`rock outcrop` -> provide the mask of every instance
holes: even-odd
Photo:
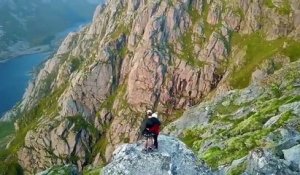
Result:
[[[104,175],[115,175],[119,174],[130,175],[137,175],[142,174],[146,175],[157,174],[166,175],[168,174],[173,175],[178,174],[201,175],[208,175],[212,174],[209,169],[202,164],[198,164],[198,162],[192,151],[187,149],[183,143],[177,139],[167,136],[161,135],[158,137],[159,147],[158,151],[143,153],[142,150],[144,146],[141,142],[136,144],[131,144],[123,145],[119,147],[114,151],[112,161],[106,166],[102,170]]]
[[[293,171],[290,168],[288,163],[284,160],[279,159],[276,157],[271,153],[267,151],[259,149],[260,150],[255,150],[251,152],[249,157],[248,160],[249,163],[245,173],[246,175],[259,174],[281,174],[294,175],[299,174],[299,172]]]

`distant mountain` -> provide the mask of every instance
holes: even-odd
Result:
[[[97,4],[101,3],[103,0],[33,0],[29,1],[13,0],[0,0],[0,59],[4,59],[8,57],[14,56],[20,52],[32,47],[47,44],[54,38],[56,34],[77,23],[85,22],[91,19]]]

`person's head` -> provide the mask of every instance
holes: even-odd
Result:
[[[158,114],[156,112],[154,113],[153,113],[151,117],[158,118]]]
[[[151,117],[152,113],[152,111],[151,110],[147,110],[147,112],[146,112],[148,117]]]

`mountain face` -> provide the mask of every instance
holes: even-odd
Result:
[[[42,0],[44,1],[36,0],[31,1],[5,0],[1,0],[0,5],[0,59],[6,59],[17,55],[27,50],[36,46],[49,45],[52,40],[55,39],[57,33],[66,30],[68,26],[70,26],[88,21],[91,17],[95,6],[99,4],[101,0],[88,1],[74,0]],[[36,48],[37,50],[41,49],[43,50],[48,48],[45,46],[40,48]]]
[[[3,156],[10,166],[17,165],[22,167],[24,171],[31,173],[39,172],[55,165],[75,164],[80,172],[86,167],[95,167],[102,166],[110,161],[112,153],[121,143],[133,143],[140,138],[140,128],[146,109],[158,111],[165,127],[165,132],[181,138],[213,171],[225,174],[244,172],[250,174],[254,172],[269,173],[279,172],[287,174],[297,173],[298,159],[291,156],[299,145],[299,125],[293,123],[299,121],[299,95],[300,21],[300,4],[298,0],[232,0],[228,1],[220,0],[171,0],[167,1],[155,0],[109,0],[106,4],[97,8],[92,23],[76,33],[69,34],[53,57],[47,61],[27,90],[22,102],[11,114],[11,118],[15,120],[16,133]],[[265,164],[257,164],[258,160]],[[271,168],[278,165],[278,169]]]
[[[242,90],[232,90],[211,100],[187,110],[183,116],[178,120],[172,123],[164,129],[165,133],[182,138],[196,153],[199,159],[204,160],[211,168],[219,170],[221,174],[242,174],[244,171],[247,174],[299,174],[300,170],[299,152],[300,140],[300,98],[299,94],[300,90],[299,85],[300,79],[300,62],[296,61],[277,71],[273,74],[257,82]]]

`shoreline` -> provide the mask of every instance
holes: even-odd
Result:
[[[15,58],[21,56],[27,55],[40,53],[47,52],[51,52],[58,49],[60,45],[70,32],[77,32],[89,24],[89,22],[82,22],[84,23],[79,23],[63,31],[57,33],[54,39],[48,43],[46,44],[40,45],[33,47],[28,48],[20,50],[16,49],[12,49],[8,51],[6,51],[0,52],[0,64]]]
[[[7,110],[2,111],[2,109],[1,108],[0,117],[0,122],[7,121],[11,121],[16,114],[18,112],[14,109],[17,109],[19,105],[19,102],[22,101],[24,93],[25,93],[28,86],[37,70],[40,66],[41,65],[48,59],[50,54],[51,54],[51,51],[47,50],[46,51],[42,50],[38,49],[40,50],[29,50],[35,52],[30,52],[27,50],[26,54],[21,55],[16,57],[13,57],[4,61],[0,61],[0,65],[4,67],[7,63],[10,64],[9,62],[14,62],[12,63],[28,61],[25,59],[29,58],[29,60],[32,60],[28,57],[31,57],[33,55],[38,55],[32,57],[44,58],[44,60],[41,60],[40,63],[36,64],[33,69],[26,69],[22,75],[26,76],[24,77],[29,77],[27,82],[25,86],[24,87],[25,91],[21,94],[23,94],[18,101],[16,101],[12,107]]]
[[[8,52],[7,56],[0,56],[3,57],[7,57],[5,58],[0,58],[0,63],[4,63],[12,59],[14,59],[20,56],[22,56],[34,54],[42,53],[51,51],[51,46],[49,45],[42,45],[38,46],[26,49],[22,51],[13,52],[9,54]]]

